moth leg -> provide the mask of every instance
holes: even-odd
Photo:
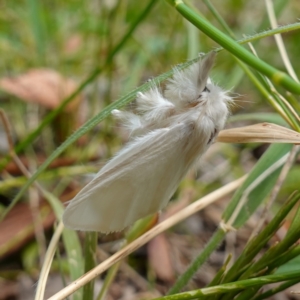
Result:
[[[209,144],[214,140],[218,133],[217,127],[216,129],[215,127],[214,132],[212,132],[210,137],[208,143]]]

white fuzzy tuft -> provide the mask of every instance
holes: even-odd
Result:
[[[176,69],[173,77],[168,82],[164,94],[166,98],[171,100],[176,106],[181,106],[186,103],[190,102],[194,99],[197,99],[201,91],[200,90],[197,83],[199,75],[199,65],[191,65],[187,70],[183,71],[179,71]]]
[[[170,115],[174,109],[174,104],[169,101],[163,97],[158,88],[155,86],[148,91],[144,93],[139,92],[136,99],[137,105],[137,112],[141,114],[143,119],[147,122],[159,122]]]
[[[112,111],[112,115],[117,119],[122,122],[122,124],[125,128],[125,129],[129,131],[130,134],[134,134],[137,130],[139,130],[144,127],[141,117],[131,112],[126,112],[118,110],[116,110],[116,109]]]
[[[209,80],[208,76],[209,72],[213,65],[215,55],[216,54],[212,53],[207,56],[200,62],[192,65],[185,70],[179,71],[175,68],[173,77],[168,81],[164,95],[168,99],[174,103],[177,107],[183,107],[198,100],[200,95],[204,91],[205,87]]]

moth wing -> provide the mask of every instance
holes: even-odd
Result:
[[[185,149],[189,141],[190,134],[193,129],[192,124],[181,123],[169,128],[158,129],[132,142],[120,152],[106,165],[101,169],[94,179],[81,190],[70,203],[64,212],[63,219],[65,226],[76,230],[97,231],[107,233],[121,230],[143,217],[156,212],[166,205],[190,166]]]

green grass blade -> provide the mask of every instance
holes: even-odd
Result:
[[[206,262],[208,258],[211,254],[219,245],[223,239],[226,233],[223,229],[219,228],[214,234],[213,236],[206,245],[205,247],[199,256],[193,261],[185,272],[177,279],[175,283],[172,287],[168,292],[168,295],[172,295],[178,293],[191,279],[202,265]]]
[[[67,256],[68,260],[70,279],[73,281],[80,277],[83,274],[84,268],[82,257],[83,257],[81,246],[77,233],[75,231],[65,228],[63,230],[62,237]],[[55,214],[57,219],[61,219],[62,213],[63,215],[64,208],[61,202],[55,197],[51,193],[44,191],[45,195]],[[82,300],[82,289],[80,289],[74,294],[73,299],[76,300]]]
[[[245,181],[242,185],[236,192],[234,196],[223,214],[223,219],[227,222],[232,216],[241,198],[245,192],[261,174],[262,174],[291,150],[292,145],[286,144],[272,144],[268,149],[261,158],[255,166]],[[279,167],[272,172],[255,187],[252,190],[248,195],[246,203],[237,216],[232,224],[234,227],[238,228],[243,225],[257,208],[264,200],[267,195],[273,187],[277,179],[280,172],[281,167]]]
[[[209,296],[214,295],[220,295],[236,291],[240,291],[246,289],[254,287],[260,287],[272,283],[286,281],[300,278],[300,271],[296,271],[292,272],[286,273],[279,275],[273,275],[263,276],[251,279],[243,280],[224,284],[212,287],[209,287],[197,290],[190,291],[178,294],[170,295],[153,299],[154,300],[170,300],[205,299]]]
[[[44,21],[44,16],[42,8],[43,2],[41,2],[37,0],[27,0],[27,4],[29,13],[29,20],[31,24],[32,30],[36,45],[36,49],[38,54],[40,64],[44,64],[45,62],[45,57],[46,41],[47,41],[46,37],[46,33]]]
[[[95,267],[96,263],[96,255],[97,243],[98,233],[96,232],[86,232],[85,237],[84,253],[85,261],[84,273],[86,273]],[[91,280],[90,282],[86,284],[83,288],[83,299],[89,300],[93,300],[94,298],[94,280]]]
[[[299,283],[299,278],[292,280],[286,282],[282,284],[277,287],[271,289],[254,298],[253,299],[253,300],[257,300],[270,299],[270,297],[280,292],[285,290],[290,287],[298,283]]]

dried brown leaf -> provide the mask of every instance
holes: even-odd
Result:
[[[77,89],[76,83],[72,80],[64,77],[56,71],[49,69],[32,69],[25,73],[16,77],[7,77],[0,79],[0,88],[8,93],[13,95],[27,102],[37,103],[51,109],[55,108],[66,98]],[[70,111],[74,110],[80,102],[82,96],[78,96],[68,105],[67,110]]]
[[[260,123],[258,124],[237,128],[222,130],[219,134],[217,140],[218,142],[229,143],[248,143],[252,142],[263,143],[287,143],[300,144],[300,134],[297,132],[292,130],[275,124],[267,123]]]

